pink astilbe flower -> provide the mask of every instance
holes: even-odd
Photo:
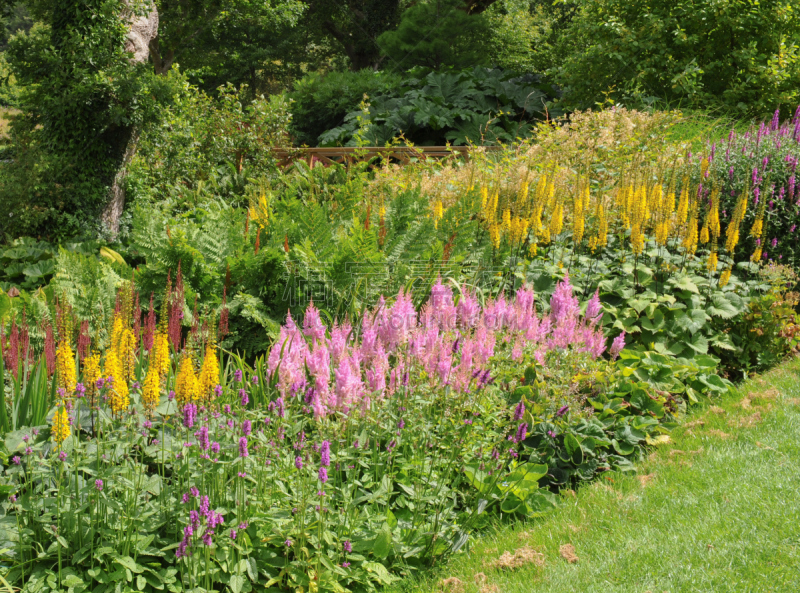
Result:
[[[465,328],[469,328],[474,327],[478,320],[481,309],[477,298],[469,291],[465,291],[462,295],[456,308],[457,316],[459,324]]]
[[[626,333],[624,331],[614,339],[610,348],[609,353],[614,361],[618,357],[620,352],[624,349],[625,345],[625,337]]]
[[[326,336],[326,326],[322,323],[318,309],[314,305],[312,300],[306,310],[303,325],[303,334],[315,340],[324,340]]]

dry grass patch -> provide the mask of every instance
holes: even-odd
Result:
[[[656,477],[656,473],[651,473],[649,474],[637,476],[637,479],[639,480],[641,487],[645,487]]]
[[[758,411],[753,414],[742,418],[737,419],[733,419],[729,420],[728,425],[735,428],[751,428],[757,425],[762,421],[762,416]]]
[[[564,544],[560,546],[559,551],[561,557],[565,559],[568,563],[573,564],[578,562],[579,560],[574,547],[572,544]]]
[[[714,436],[722,439],[726,439],[730,438],[731,435],[720,430],[714,429],[708,431],[709,436]]]
[[[442,579],[439,583],[439,589],[444,592],[449,593],[464,593],[466,589],[465,583],[459,579],[455,577],[448,577],[450,578]]]
[[[726,413],[726,411],[722,408],[718,406],[711,406],[709,409],[710,412],[715,414],[722,415]]]
[[[513,551],[515,553],[505,552],[496,560],[490,565],[492,568],[504,570],[512,570],[532,564],[539,567],[543,566],[545,562],[545,558],[542,553],[528,546],[526,546]]]

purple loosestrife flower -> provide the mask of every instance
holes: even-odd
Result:
[[[398,429],[403,430],[405,426],[405,424],[404,420],[401,419],[398,423]]]
[[[25,448],[24,454],[27,456],[32,454],[33,452],[32,448],[29,446]]]
[[[11,503],[16,503],[17,499],[17,496],[13,494],[9,496],[9,499]]]
[[[346,568],[350,567],[351,563],[349,562],[343,562],[341,566],[344,568]]]
[[[202,426],[199,431],[195,432],[195,436],[201,449],[204,451],[208,450],[210,446],[209,437],[209,431],[207,426]]]
[[[96,480],[95,481],[95,487],[98,492],[102,492],[104,484],[102,479],[98,479]]]
[[[320,483],[325,484],[328,480],[328,476],[326,467],[320,467],[318,472]]]
[[[216,398],[221,397],[223,390],[222,386],[218,383],[214,388],[214,394]]]
[[[303,462],[301,457],[300,456],[296,456],[295,461],[295,467],[299,470],[301,470],[303,467]]]
[[[322,466],[326,467],[330,466],[330,442],[326,440],[322,442],[320,449],[320,454],[321,460],[320,462]]]
[[[288,540],[285,540],[284,544],[288,549],[288,547],[292,547],[293,543],[290,539],[286,539]]]
[[[242,432],[244,436],[248,436],[251,434],[252,430],[251,421],[247,419],[243,421],[242,426]]]
[[[517,432],[515,436],[515,442],[522,442],[525,438],[527,434],[528,427],[528,423],[521,423],[518,427]]]
[[[62,450],[59,454],[58,457],[61,462],[64,462],[67,458],[67,452]]]
[[[28,443],[30,440],[30,435],[26,435],[28,434],[24,435],[22,439],[24,441],[22,442]]]
[[[217,442],[213,442],[210,447],[211,451],[215,455],[219,453],[220,449],[220,444]]]
[[[551,430],[548,430],[546,434],[547,434],[547,436],[553,439],[557,436],[555,432]]]
[[[345,553],[351,553],[352,551],[352,545],[350,541],[351,540],[346,540],[343,544],[343,549]]]
[[[525,412],[525,405],[521,400],[517,406],[516,406],[514,415],[513,420],[516,422],[522,420]]]
[[[237,530],[235,529],[231,529],[230,532],[230,538],[231,540],[235,540],[237,536]]]
[[[249,402],[249,398],[247,392],[243,387],[239,391],[240,402],[242,407],[246,406]]]
[[[243,373],[241,369],[236,369],[234,373],[234,380],[238,382],[241,382],[243,377]]]
[[[193,403],[189,403],[184,406],[184,419],[183,423],[186,428],[189,429],[193,428],[197,413],[197,406]]]
[[[209,513],[210,509],[210,502],[208,496],[202,496],[200,500],[199,507],[199,512],[202,516],[207,517]]]
[[[193,487],[190,488],[190,495],[196,498],[200,495],[198,488],[193,486]]]
[[[240,457],[244,458],[249,456],[248,447],[248,442],[247,437],[243,436],[239,439],[239,453]]]
[[[251,378],[251,382],[255,385],[258,385],[259,381],[259,377],[257,375],[253,375]]]
[[[556,413],[556,417],[560,418],[564,416],[569,410],[569,406],[567,405],[563,405],[565,406],[560,407]]]
[[[182,504],[188,504],[190,500],[189,494],[187,493],[183,493],[182,498],[181,500]]]

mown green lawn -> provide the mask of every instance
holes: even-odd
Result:
[[[671,444],[661,448],[640,464],[637,476],[609,475],[602,481],[578,490],[576,496],[566,495],[560,508],[541,520],[502,528],[495,534],[480,539],[467,554],[462,554],[424,581],[404,581],[394,591],[428,592],[437,590],[492,593],[569,592],[738,592],[800,592],[800,361],[794,359],[764,376],[743,384],[739,394],[689,416],[686,427],[675,430]],[[515,569],[499,569],[492,565],[501,554],[527,548],[544,555],[540,560]],[[570,564],[560,555],[560,547],[571,543],[579,561]]]

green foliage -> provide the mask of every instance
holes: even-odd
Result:
[[[793,292],[797,285],[797,273],[791,268],[772,264],[759,270],[759,276],[768,288],[757,298],[751,300],[745,312],[734,319],[730,334],[737,348],[728,361],[729,366],[741,371],[745,377],[754,372],[763,371],[775,365],[788,355],[797,351],[800,344],[800,324],[798,324],[797,309],[800,302],[797,292]]]
[[[134,129],[156,117],[159,105],[171,95],[171,79],[151,75],[146,64],[132,65],[125,50],[126,27],[119,1],[111,0],[87,0],[78,2],[66,1],[59,3],[35,2],[29,6],[38,23],[27,33],[21,32],[10,39],[6,57],[20,89],[19,105],[24,114],[14,119],[12,130],[14,162],[6,166],[0,190],[0,200],[9,216],[0,221],[0,229],[17,235],[25,233],[57,238],[93,234],[98,228],[98,216],[108,199],[108,192]]]
[[[169,198],[175,207],[192,208],[212,194],[232,203],[244,203],[248,179],[274,173],[277,161],[270,151],[273,146],[285,144],[287,129],[291,119],[286,100],[281,96],[259,97],[248,103],[246,86],[237,89],[229,85],[218,89],[219,98],[215,99],[187,84],[172,105],[165,109],[159,122],[145,130],[139,142],[139,150],[129,169],[127,185],[132,201],[159,201]]]
[[[462,69],[486,64],[487,56],[483,47],[485,38],[488,34],[488,24],[481,14],[468,14],[464,0],[429,0],[411,5],[404,13],[396,30],[383,33],[378,39],[378,43],[384,53],[388,58],[392,68],[405,70],[415,67],[424,67],[437,70],[445,66]]]
[[[293,91],[288,94],[291,101],[292,122],[291,131],[296,145],[316,146],[320,135],[326,131],[339,126],[343,123],[347,114],[357,110],[365,95],[371,97],[392,93],[402,82],[401,76],[385,72],[369,70],[362,70],[357,72],[331,72],[326,74],[310,73],[295,83]]]
[[[565,56],[560,80],[569,90],[569,102],[574,105],[591,105],[602,100],[604,93],[610,91],[613,98],[623,101],[648,102],[658,99],[674,104],[721,107],[738,113],[763,115],[782,105],[795,105],[800,99],[800,17],[789,0],[768,0],[756,3],[746,2],[715,3],[704,0],[658,0],[648,3],[647,8],[624,0],[586,0],[569,33],[580,44],[575,52]]]
[[[533,122],[542,116],[558,91],[538,76],[478,67],[468,71],[416,72],[416,78],[405,79],[403,87],[392,93],[371,97],[367,109],[349,113],[345,118],[345,123],[322,134],[319,141],[324,145],[356,145],[360,142],[380,147],[399,135],[418,145],[442,145],[448,142],[456,145],[510,142],[530,134]]]

